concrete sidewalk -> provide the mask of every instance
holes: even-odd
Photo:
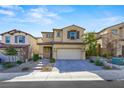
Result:
[[[16,73],[0,73],[0,80],[2,81],[9,82],[24,81],[89,81],[104,80],[124,80],[124,70],[101,70],[99,71],[94,71],[90,72],[86,71],[76,72],[63,73],[53,72],[42,72],[36,71],[29,73],[30,72]]]
[[[93,73],[88,72],[84,71],[86,72],[79,72],[65,73],[49,72],[41,72],[35,71],[31,73],[0,73],[0,80],[3,80],[8,82],[9,80],[9,82],[13,81],[11,82],[18,81],[64,81],[68,80],[66,81],[81,80],[89,80],[87,81],[92,80],[103,80],[102,78],[97,75]]]

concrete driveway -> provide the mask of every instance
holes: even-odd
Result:
[[[89,61],[83,60],[57,60],[54,66],[54,68],[58,69],[60,73],[61,72],[70,72],[83,71],[90,71],[99,70],[103,70],[102,67],[98,66],[95,66],[94,64],[87,62]]]

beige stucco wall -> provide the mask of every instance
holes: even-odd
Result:
[[[43,38],[42,37],[38,37],[40,38],[37,38],[37,43],[42,43],[43,42]]]
[[[5,43],[5,36],[10,36],[11,40],[10,38],[10,44],[18,44],[16,43],[15,42],[15,36],[17,35],[21,35],[25,36],[25,44],[29,44],[28,40],[29,42],[28,37],[28,35],[26,35],[23,33],[14,33],[13,35],[9,34],[4,34],[2,37],[2,43]]]
[[[98,43],[100,43],[102,48],[106,48],[106,43],[109,42],[113,42],[113,44],[115,40],[116,41],[118,42],[113,45],[118,48],[115,50],[116,52],[115,56],[116,54],[116,56],[121,55],[122,55],[122,45],[124,45],[124,41],[120,41],[120,39],[124,39],[124,24],[118,24],[120,25],[113,26],[99,33],[99,35],[102,35],[102,38],[98,40]],[[112,30],[113,30],[116,29],[117,30],[117,34],[116,35],[112,34]]]
[[[82,42],[81,37],[84,33],[84,29],[80,27],[74,26],[70,26],[66,27],[60,30],[61,29],[56,30],[58,29],[53,30],[53,32],[48,32],[42,33],[43,38],[43,42],[57,41],[62,42]],[[69,30],[70,31],[73,30],[79,31],[79,39],[73,40],[67,38],[67,34]],[[51,38],[46,38],[46,34],[48,34],[49,33],[53,34],[53,37]],[[61,36],[62,37],[57,37],[57,32],[60,32]]]
[[[58,42],[62,42],[63,38],[63,31],[58,30],[54,30],[54,41]],[[57,37],[57,32],[60,32],[60,37]]]
[[[117,47],[117,52],[116,56],[122,55],[122,46],[124,46],[124,41],[119,41]]]
[[[56,44],[54,45],[53,46],[53,58],[55,58],[56,60],[57,56],[57,50],[60,49],[81,49],[81,59],[85,59],[85,56],[84,45],[76,45],[75,43],[75,45],[61,44]]]
[[[42,34],[43,38],[43,42],[48,42],[52,41],[61,42],[82,42],[81,38],[84,33],[84,29],[80,27],[72,25],[73,26],[69,26],[62,29],[54,29],[53,32],[44,32],[46,33],[43,32]],[[55,58],[56,60],[57,56],[57,49],[63,48],[68,49],[81,49],[81,59],[85,59],[85,54],[84,45],[72,44],[68,45],[70,44],[56,44],[52,45],[39,45],[39,49],[40,53],[39,53],[43,58],[43,47],[46,46],[51,46],[52,48],[53,54],[53,58]],[[73,40],[67,39],[67,35],[68,31],[70,31],[73,30],[79,31],[79,39]],[[53,37],[51,38],[46,38],[46,34],[49,34],[47,33],[52,33],[53,35]],[[60,37],[57,37],[57,32],[60,32]]]
[[[48,33],[53,35],[53,32],[45,32],[47,33],[42,33],[43,39],[42,38],[43,42],[49,42],[53,41],[53,37],[49,38],[46,38],[46,34],[48,34]]]
[[[84,29],[81,28],[76,26],[71,26],[69,27],[63,28],[63,35],[62,39],[63,37],[62,41],[65,42],[82,42],[81,37],[84,33]],[[68,39],[67,36],[68,31],[70,31],[73,30],[79,31],[79,39],[73,40]]]

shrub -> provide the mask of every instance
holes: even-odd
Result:
[[[19,59],[16,63],[20,65],[20,64],[24,63],[20,60]]]
[[[39,59],[42,59],[42,57],[39,57]]]
[[[94,63],[94,61],[92,60],[89,61],[92,63]]]
[[[3,63],[3,67],[6,68],[11,68],[15,66],[16,65],[10,62],[5,62],[7,63]]]
[[[43,66],[41,69],[41,71],[45,72],[49,72],[52,71],[52,66],[48,65],[47,66]]]
[[[34,54],[33,57],[33,61],[38,61],[40,58],[38,54]]]
[[[99,66],[103,66],[103,62],[102,64],[98,59],[95,61],[95,65]]]
[[[29,69],[29,67],[25,67],[21,69],[23,70],[21,71],[28,71]]]
[[[104,66],[104,69],[111,70],[112,68],[108,66]]]
[[[50,61],[50,63],[55,63],[55,58],[51,58]]]

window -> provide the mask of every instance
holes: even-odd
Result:
[[[68,34],[68,39],[74,40],[75,39],[79,39],[79,32],[77,31],[69,31]]]
[[[25,43],[25,36],[19,36],[19,43]]]
[[[70,32],[70,39],[73,39],[71,40],[76,39],[77,33],[75,32]]]
[[[6,43],[10,43],[10,36],[5,36],[5,41]]]
[[[52,38],[52,34],[51,33],[47,33],[46,36],[46,38]]]
[[[18,35],[20,36],[15,36],[15,43],[25,43],[25,36],[24,36]]]
[[[60,32],[57,32],[57,37],[60,37]]]
[[[117,30],[115,28],[113,31],[112,29],[112,34],[117,35]]]

